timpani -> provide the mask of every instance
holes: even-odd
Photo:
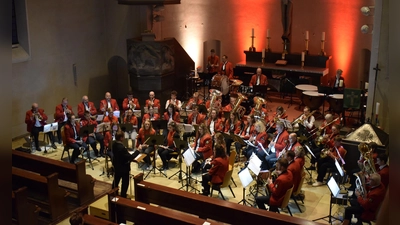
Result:
[[[304,105],[309,107],[311,111],[316,110],[317,110],[321,107],[324,102],[324,95],[323,93],[319,93],[315,91],[305,91],[301,94],[303,94],[303,98],[302,100],[304,104]]]

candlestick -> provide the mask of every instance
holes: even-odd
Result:
[[[265,58],[265,49],[263,49],[262,52],[262,58]]]
[[[322,35],[321,40],[324,41],[325,41],[325,32],[322,32]]]
[[[267,38],[271,37],[270,36],[270,29],[267,29]]]
[[[262,59],[262,64],[264,67],[265,60],[264,56]]]
[[[254,36],[254,28],[252,28],[252,36]]]
[[[309,31],[306,31],[305,35],[305,39],[308,40],[309,38]]]
[[[324,51],[324,42],[326,41],[322,40],[321,41],[321,49],[320,54],[321,56],[325,56],[326,53]]]
[[[379,110],[380,104],[378,101],[376,104],[376,115],[380,114],[379,113]]]
[[[301,61],[304,62],[305,60],[305,52],[302,52],[301,55]]]
[[[365,90],[368,90],[369,83],[367,82],[365,82]]]

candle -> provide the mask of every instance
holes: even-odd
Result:
[[[267,38],[271,37],[270,36],[270,29],[267,29]]]
[[[339,87],[343,87],[343,80],[340,80],[339,83]]]
[[[265,49],[263,49],[262,52],[262,58],[265,58]]]
[[[380,114],[379,113],[379,110],[380,104],[378,101],[376,104],[376,115]]]
[[[252,36],[254,36],[254,28],[252,28]]]
[[[322,32],[322,35],[321,40],[324,41],[325,41],[325,32]]]
[[[367,82],[365,82],[365,90],[367,90],[369,85],[369,83]]]
[[[309,38],[309,31],[306,31],[305,35],[305,39],[308,40]]]
[[[303,51],[301,55],[301,61],[304,62],[305,60],[305,52]]]

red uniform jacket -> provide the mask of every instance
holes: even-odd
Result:
[[[135,126],[136,125],[137,127],[138,123],[138,120],[136,116],[134,115],[133,114],[129,120],[127,117],[124,117],[123,123],[129,123]]]
[[[376,214],[378,211],[379,207],[383,201],[385,194],[386,190],[383,184],[382,183],[378,186],[374,187],[369,190],[365,199],[363,199],[360,195],[357,199],[357,200],[364,210],[363,211],[361,215],[362,220],[370,221],[374,220],[376,218]]]
[[[324,122],[319,126],[321,127],[326,126],[325,129],[323,130],[326,130],[322,133],[329,135],[332,133],[332,126],[335,124],[340,124],[340,120],[337,120],[328,126],[325,125],[327,124],[326,120],[324,120]]]
[[[69,122],[65,124],[64,129],[65,141],[66,139],[67,144],[72,144],[76,142],[75,137],[74,131],[72,126]],[[75,127],[76,133],[77,131],[77,136],[79,137],[80,128],[78,123],[77,125],[76,123]]]
[[[122,107],[123,105],[123,110],[125,111],[129,109],[130,108],[129,104],[129,100],[130,99],[126,98],[123,100]],[[136,110],[140,109],[140,105],[138,100],[137,98],[133,98],[132,100],[134,105],[135,103],[135,107],[136,108],[132,109],[133,110],[137,109]]]
[[[329,136],[329,139],[326,144],[328,148],[333,148],[334,146],[334,140],[337,135],[339,135],[339,133],[333,134],[332,132]]]
[[[293,176],[293,184],[294,186],[293,191],[294,193],[297,189],[298,188],[301,177],[302,168],[298,162],[294,160],[289,164],[287,170],[291,172]]]
[[[110,104],[113,111],[119,111],[119,107],[116,100],[114,99],[110,99]],[[104,99],[100,101],[100,111],[103,112],[102,109],[107,110],[108,106],[107,100],[105,99]]]
[[[142,124],[147,120],[152,120],[150,121],[157,120],[161,117],[160,116],[158,113],[153,114],[152,118],[150,115],[150,114],[147,113],[143,115]]]
[[[26,113],[25,122],[27,125],[27,131],[30,132],[31,132],[32,128],[35,124],[36,121],[34,116],[33,120],[31,120],[31,117],[34,115],[32,110],[28,110]],[[47,115],[45,114],[43,109],[38,109],[38,112],[42,118],[42,120],[40,122],[41,126],[44,126],[46,124],[46,120],[48,119]]]
[[[196,117],[195,125],[196,124],[200,124],[204,122],[205,122],[205,118],[206,116],[200,113],[198,113]],[[190,115],[189,113],[188,120],[187,124],[192,124],[194,117],[192,112]]]
[[[186,109],[193,109],[194,104],[195,105],[198,105],[203,104],[204,101],[198,98],[197,97],[197,102],[194,98],[190,98],[187,104],[186,105]]]
[[[275,117],[277,117],[283,119],[287,119],[288,115],[285,113],[284,113],[279,116],[277,116],[276,111],[271,118],[269,120],[269,126],[273,126],[271,127],[276,128],[276,125],[274,121]]]
[[[229,121],[230,120],[226,120],[225,125],[225,127],[224,132],[228,132],[233,133],[237,135],[240,133],[241,125],[241,121],[238,120],[234,125],[232,130]]]
[[[296,141],[291,147],[290,150],[293,151],[294,151],[296,147],[301,146],[301,144],[300,143]],[[290,144],[289,142],[289,146],[290,148]]]
[[[243,139],[248,140],[252,135],[255,131],[255,127],[254,124],[252,124],[249,131],[249,135],[246,135],[247,127],[248,129],[249,124],[246,120],[245,122],[244,128],[241,134],[241,137],[242,135]]]
[[[229,104],[227,105],[221,109],[223,110],[221,111],[228,112],[232,111],[232,106],[233,105]]]
[[[180,123],[180,116],[179,112],[175,112],[175,114],[173,116],[173,121],[178,122],[176,123]],[[167,112],[165,112],[163,116],[164,121],[165,120],[169,120],[170,118],[169,113]]]
[[[265,149],[265,146],[266,148],[268,138],[268,134],[264,131],[265,132],[261,132],[257,134],[255,141],[255,145],[258,146],[259,143],[261,143]],[[261,149],[260,151],[262,151]]]
[[[219,57],[215,55],[216,56],[208,56],[207,60],[208,64],[207,66],[208,70],[209,74],[210,73],[218,72],[220,61]],[[213,65],[215,66],[210,66]],[[216,66],[217,65],[219,66]]]
[[[206,133],[200,138],[200,142],[199,147],[197,150],[198,152],[202,152],[203,154],[203,159],[206,159],[212,156],[213,155],[212,146],[212,138],[210,134]],[[199,138],[200,137],[196,136],[195,143],[195,150],[197,147],[197,142]]]
[[[95,120],[90,119],[89,121],[84,118],[80,120],[80,127],[86,127],[84,126],[94,125],[94,132],[95,132],[97,125],[97,121]],[[85,142],[87,138],[87,137],[86,135],[84,138]]]
[[[386,187],[384,188],[388,188],[389,182],[389,166],[387,165],[385,165],[382,169],[378,171],[378,175],[379,173],[381,177],[381,181],[384,186]]]
[[[289,134],[285,129],[279,136],[277,140],[276,139],[275,147],[275,151],[276,157],[278,157],[280,153],[285,147],[286,146],[285,141],[286,139],[288,142]],[[274,137],[273,141],[275,139]]]
[[[224,74],[229,77],[227,78],[229,79],[234,79],[233,74],[233,67],[231,62],[226,62],[225,66],[225,70],[223,70],[223,67],[224,63],[221,63],[220,65],[219,72],[220,74]]]
[[[270,206],[275,206],[280,207],[281,205],[287,190],[291,188],[293,185],[293,176],[291,172],[287,170],[286,171],[280,174],[277,178],[274,183],[272,183],[268,186],[270,191],[271,195],[269,203]]]
[[[266,75],[262,74],[260,76],[260,81],[259,85],[268,85],[268,80]],[[251,79],[250,84],[249,82],[249,86],[251,86],[251,87],[256,85],[257,83],[257,74],[254,74]]]
[[[105,116],[103,120],[103,122],[109,122],[114,124],[118,124],[119,123],[118,119],[119,118],[113,115],[111,119],[109,116]]]
[[[212,168],[207,172],[212,176],[211,180],[211,183],[216,184],[218,184],[223,183],[225,175],[228,170],[229,166],[229,161],[228,157],[223,158],[219,157],[215,158],[211,161]]]
[[[221,132],[225,129],[224,128],[223,121],[221,119],[217,118],[214,122],[214,132],[218,131]],[[207,127],[210,129],[211,122],[211,118],[209,118],[206,123],[207,123]]]
[[[64,109],[62,105],[63,104],[60,104],[56,106],[55,111],[55,118],[54,118],[56,122],[63,122],[66,117],[66,115],[64,113]],[[71,106],[69,105],[67,105],[67,108],[71,111],[71,115],[73,115],[74,114]]]
[[[161,107],[160,100],[158,99],[154,99],[153,102],[153,107],[157,107],[160,111]],[[145,103],[145,107],[147,107],[151,104],[148,104],[151,102],[150,99],[147,99]]]
[[[78,117],[80,118],[84,118],[84,112],[86,111],[85,106],[83,102],[82,102],[80,103],[79,103],[77,108],[78,112]],[[97,114],[97,110],[93,102],[88,102],[88,104],[90,115],[95,115]]]
[[[145,138],[146,135],[155,135],[156,131],[154,129],[148,130],[143,129],[145,128],[140,128],[139,133],[138,131],[136,146],[137,147],[141,144],[142,144],[146,141]],[[150,143],[145,143],[148,144]]]
[[[297,162],[298,162],[301,167],[302,169],[305,163],[305,158],[303,157],[298,157],[294,160]]]

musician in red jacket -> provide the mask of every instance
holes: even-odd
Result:
[[[198,155],[197,159],[201,159],[205,160],[213,155],[212,146],[212,138],[209,132],[205,123],[201,123],[198,129],[198,134],[196,137],[194,144],[194,149],[195,151]]]
[[[90,114],[87,110],[84,114],[84,118],[83,118],[80,120],[80,124],[81,128],[84,127],[92,125],[94,125],[94,132],[90,134],[86,134],[87,136],[86,143],[90,145],[92,148],[96,156],[100,157],[98,156],[104,157],[104,137],[102,133],[95,132],[97,127],[97,121],[93,119],[90,116]],[[100,146],[100,154],[97,148],[97,142],[99,142]]]
[[[345,207],[345,213],[344,218],[350,220],[353,214],[358,218],[358,224],[362,224],[360,220],[369,221],[375,220],[375,218],[380,206],[384,199],[386,190],[384,186],[381,182],[381,177],[378,173],[374,173],[370,175],[370,180],[369,185],[370,187],[368,191],[364,190],[368,193],[363,197],[357,189],[355,192],[356,197],[357,195],[357,199],[350,200],[351,207]]]
[[[159,155],[163,163],[162,169],[165,170],[169,170],[168,161],[172,158],[171,153],[178,152],[178,149],[175,147],[174,142],[174,138],[180,138],[180,135],[175,122],[171,121],[172,122],[169,122],[167,126],[168,132],[166,136],[165,135],[164,145],[159,145],[158,152]]]
[[[203,100],[199,98],[199,94],[198,92],[194,92],[193,95],[193,97],[189,99],[188,103],[186,105],[186,109],[189,110],[193,110],[193,108],[197,105],[203,104],[204,102]]]
[[[202,175],[202,187],[203,185],[202,195],[208,196],[210,193],[210,187],[209,183],[210,181],[212,185],[220,185],[224,182],[225,175],[228,170],[229,166],[229,159],[224,148],[220,145],[219,145],[215,147],[215,152],[212,159],[210,163],[211,167],[208,171],[208,172]]]
[[[387,161],[388,157],[385,153],[382,153],[378,155],[377,160],[377,165],[379,165],[378,172],[379,173],[381,177],[381,181],[382,183],[385,187],[387,189],[389,185],[389,165],[387,165]]]
[[[216,109],[212,109],[210,113],[210,118],[208,118],[207,123],[206,121],[207,126],[210,131],[210,134],[213,136],[218,130],[218,132],[222,132],[224,129],[224,127],[222,119],[218,118],[218,112]]]
[[[106,149],[109,150],[109,143],[111,142],[112,138],[115,134],[117,130],[115,127],[119,122],[117,117],[115,116],[113,111],[112,108],[108,108],[108,116],[104,117],[103,120],[104,123],[110,123],[111,127],[111,130],[107,131],[104,132],[104,144]]]
[[[228,62],[228,56],[224,55],[222,57],[222,62],[220,66],[219,73],[227,76],[229,80],[230,79],[234,79],[233,72],[233,67],[231,62]]]
[[[88,96],[83,96],[82,98],[82,102],[78,104],[77,111],[78,109],[78,117],[82,119],[84,118],[84,114],[86,110],[87,111],[90,113],[90,116],[95,116],[97,114],[97,110],[94,104],[94,103],[89,101]]]
[[[254,134],[255,130],[255,125],[256,121],[254,115],[248,115],[245,122],[244,121],[244,126],[240,136],[243,140],[248,140]],[[237,154],[240,154],[240,149],[244,147],[245,146],[238,142],[235,142],[235,147]]]
[[[128,91],[127,96],[128,97],[124,98],[122,105],[124,112],[129,109],[135,110],[139,110],[140,109],[140,105],[138,99],[133,97],[133,93],[132,91]]]
[[[241,120],[239,119],[239,115],[236,113],[232,112],[228,115],[230,115],[229,119],[225,121],[225,127],[224,132],[230,134],[238,135],[240,134],[241,126]],[[233,139],[231,138],[225,138],[225,139],[227,150],[228,155],[230,155],[230,150]]]
[[[39,146],[39,133],[44,131],[43,130],[45,124],[46,126],[46,121],[48,118],[46,114],[45,115],[44,110],[39,108],[37,103],[33,103],[31,109],[26,112],[25,122],[27,125],[27,131],[30,132],[31,136],[33,136],[35,147],[37,151],[41,151],[40,147]],[[54,139],[53,134],[52,132],[48,132],[47,135],[48,135],[54,149],[57,149],[57,147],[54,143]]]
[[[255,131],[252,135],[248,140],[252,145],[249,144],[242,154],[246,156],[247,160],[249,160],[253,152],[254,153],[261,159],[264,154],[266,154],[259,145],[263,146],[264,149],[269,137],[265,131],[265,126],[263,122],[259,121],[258,120],[255,124]],[[260,166],[263,167],[263,165]]]
[[[286,146],[287,141],[289,137],[289,133],[285,130],[284,124],[282,122],[278,121],[277,123],[276,121],[276,135],[273,139],[269,144],[268,149],[270,153],[269,155],[265,157],[265,161],[267,162],[267,169],[273,168],[275,163],[279,157],[280,153]]]
[[[153,106],[149,106],[148,109],[148,113],[144,114],[142,119],[142,123],[143,123],[147,120],[154,121],[154,120],[158,120],[160,118],[160,114],[156,112]]]
[[[155,98],[155,93],[154,91],[150,91],[149,94],[149,99],[147,99],[145,103],[145,107],[153,106],[154,107],[158,108],[159,111],[161,108],[160,100]]]
[[[276,169],[278,176],[274,182],[269,177],[267,180],[267,187],[269,191],[269,195],[256,197],[256,201],[258,208],[262,209],[266,209],[265,204],[269,204],[269,211],[278,212],[278,209],[281,205],[288,189],[292,188],[293,184],[293,176],[291,172],[287,170],[288,166],[288,161],[284,158],[280,158],[276,164]]]
[[[207,57],[207,69],[209,74],[213,75],[217,73],[219,68],[219,65],[220,61],[219,56],[216,55],[214,49],[211,49],[211,55]]]
[[[173,104],[171,104],[167,107],[167,111],[164,113],[163,118],[165,120],[170,121],[168,122],[174,121],[178,123],[180,123],[180,116],[179,112],[178,112]]]
[[[287,152],[286,152],[285,156],[288,161],[289,164],[287,170],[288,170],[292,173],[293,177],[293,183],[294,187],[293,188],[293,192],[296,191],[299,186],[301,177],[302,169],[302,168],[298,162],[296,161],[295,160],[295,152],[293,151],[289,151]]]
[[[257,85],[268,85],[268,80],[266,75],[262,74],[262,70],[259,66],[259,68],[257,68],[256,74],[253,75],[250,81],[249,86],[251,87]]]
[[[206,116],[200,113],[199,114],[198,107],[199,106],[195,106],[193,109],[192,113],[188,115],[188,120],[187,124],[197,125],[205,122],[205,118]]]
[[[155,146],[151,143],[146,142],[146,138],[145,140],[146,135],[155,135],[156,131],[152,128],[152,124],[149,120],[145,120],[143,124],[143,127],[139,129],[139,132],[137,136],[136,146],[139,151],[146,154],[146,157],[143,159],[146,164],[146,169],[150,171],[153,167],[151,163],[150,153],[154,151],[155,150]]]
[[[68,119],[68,115],[73,115],[72,107],[69,105],[68,104],[68,100],[67,98],[63,98],[61,104],[60,104],[56,106],[55,111],[54,118],[57,123],[58,121],[58,128],[57,132],[58,142],[60,144],[62,143],[61,130],[61,129],[66,123]]]
[[[268,133],[275,133],[276,129],[276,123],[278,120],[279,119],[287,119],[288,116],[282,106],[278,106],[276,109],[275,113],[267,120],[269,121],[268,128]]]
[[[80,134],[80,127],[78,123],[76,122],[75,117],[74,115],[69,115],[68,117],[68,121],[65,125],[64,130],[65,139],[67,143],[66,143],[69,147],[74,149],[72,155],[70,159],[70,163],[75,163],[76,158],[78,157],[81,152],[81,151],[88,150],[88,146],[86,144],[84,139],[81,139]]]
[[[110,108],[113,110],[111,111],[119,111],[119,107],[116,100],[114,99],[112,99],[111,94],[110,92],[106,92],[105,95],[105,99],[101,100],[100,103],[100,110],[103,114],[104,113]]]

